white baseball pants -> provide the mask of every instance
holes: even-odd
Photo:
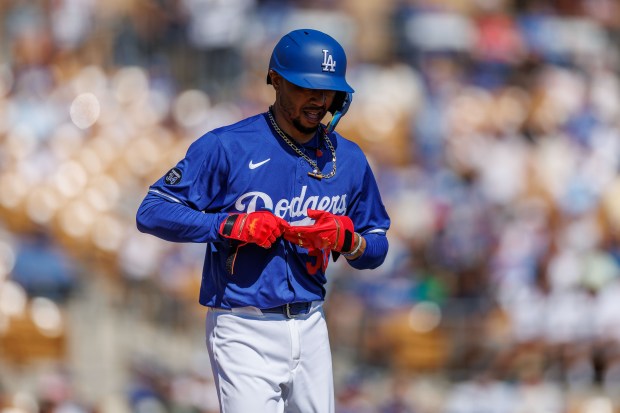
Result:
[[[322,308],[319,304],[314,306],[309,313],[290,319],[278,314],[263,314],[255,307],[227,310],[209,308],[207,313],[206,324],[207,344],[219,400],[221,413],[334,413],[334,399],[332,361],[327,328]]]

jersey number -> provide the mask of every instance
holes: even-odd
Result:
[[[314,249],[307,252],[309,257],[313,257],[306,263],[306,269],[310,275],[315,275],[320,268],[324,272],[328,266],[329,260],[329,250],[324,250]]]

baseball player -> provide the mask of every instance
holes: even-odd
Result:
[[[350,105],[353,90],[345,78],[347,61],[344,50],[336,40],[320,31],[306,29],[289,32],[274,46],[266,81],[275,89],[275,102],[267,111],[207,133],[191,144],[185,157],[150,188],[137,213],[138,229],[169,241],[207,243],[199,300],[207,309],[206,331],[208,348],[222,412],[334,412],[334,397],[331,354],[322,305],[325,298],[326,269],[330,260],[343,256],[352,267],[359,269],[375,268],[383,263],[388,249],[386,234],[390,224],[372,171],[364,154],[358,146],[333,130]],[[328,125],[321,123],[328,111],[333,115]]]

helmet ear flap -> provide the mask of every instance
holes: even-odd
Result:
[[[332,103],[328,109],[328,110],[332,115],[338,111],[342,110],[345,104],[345,101],[347,97],[347,92],[337,92]]]
[[[325,130],[328,134],[333,131],[340,120],[347,112],[352,101],[352,93],[344,92],[337,92],[337,93],[332,104],[328,110],[332,113],[332,119],[327,125]]]

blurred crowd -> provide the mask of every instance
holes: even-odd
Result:
[[[326,308],[334,355],[338,413],[538,413],[620,413],[620,132],[620,4],[615,0],[288,0],[12,0],[0,2],[0,413],[216,412],[217,403],[201,336],[204,311],[196,305],[203,253],[202,245],[170,244],[136,231],[134,213],[149,186],[179,160],[190,143],[208,130],[266,110],[274,95],[264,80],[270,52],[283,33],[300,26],[324,30],[343,43],[349,59],[347,78],[356,90],[351,108],[337,128],[367,151],[392,220],[389,255],[384,265],[373,271],[355,271],[340,262],[332,263]]]

